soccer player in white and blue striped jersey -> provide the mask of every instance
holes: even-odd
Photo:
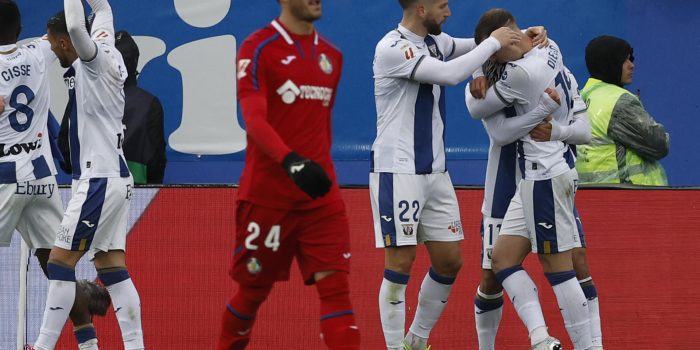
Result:
[[[69,88],[69,134],[70,154],[73,171],[72,196],[65,213],[49,259],[48,269],[50,282],[44,317],[35,348],[45,350],[53,349],[65,322],[75,295],[75,265],[86,252],[98,271],[98,276],[109,292],[121,331],[125,350],[144,349],[139,296],[125,265],[126,224],[133,182],[122,153],[124,96],[123,85],[127,75],[121,54],[114,46],[114,31],[112,10],[107,0],[87,0],[94,13],[91,31],[87,30],[82,0],[64,0],[65,13],[60,13],[48,21],[48,37],[53,51],[64,68],[69,68],[64,78]],[[81,349],[97,349],[97,339],[81,343]]]
[[[376,46],[374,63],[375,97],[377,112],[377,136],[372,147],[372,167],[370,177],[370,193],[374,219],[376,246],[385,249],[385,271],[379,294],[380,315],[387,349],[425,349],[429,334],[446,305],[452,285],[461,266],[460,245],[463,235],[456,195],[446,168],[444,139],[445,117],[444,86],[454,85],[466,79],[503,45],[511,45],[519,34],[505,28],[497,30],[480,45],[476,46],[474,40],[453,38],[441,31],[441,26],[450,14],[448,0],[398,0],[403,9],[403,18],[398,27],[385,35]],[[431,258],[432,266],[422,282],[416,315],[408,333],[404,338],[405,310],[405,291],[418,243],[424,243]]]
[[[523,177],[509,204],[492,256],[492,268],[496,278],[508,292],[519,315],[528,328],[533,349],[560,349],[559,341],[548,335],[534,284],[520,265],[530,250],[537,253],[557,297],[567,330],[576,349],[587,349],[591,347],[591,331],[586,297],[578,284],[572,261],[572,250],[582,246],[575,213],[574,200],[577,177],[573,164],[573,155],[566,141],[576,144],[590,141],[590,127],[587,122],[585,105],[578,94],[576,81],[563,64],[561,52],[554,41],[545,49],[532,49],[525,38],[521,44],[499,50],[495,57],[500,63],[509,62],[499,81],[488,91],[483,101],[467,97],[467,105],[473,117],[493,119],[492,114],[506,107],[513,107],[516,115],[531,111],[538,102],[541,91],[549,88],[557,90],[558,95],[563,97],[561,105],[544,124],[552,125],[552,131],[548,138],[540,139],[521,131],[521,137],[516,146],[519,167]],[[518,28],[514,17],[504,9],[493,9],[482,16],[476,30],[478,40],[502,25]],[[538,124],[538,120],[530,120],[530,129]],[[485,301],[483,311],[490,311],[488,305]],[[500,120],[508,120],[501,115]]]

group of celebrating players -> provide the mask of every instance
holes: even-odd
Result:
[[[452,38],[440,29],[451,13],[447,0],[398,0],[404,14],[400,24],[377,43],[373,65],[378,134],[372,146],[369,185],[376,246],[385,250],[385,268],[378,299],[383,334],[388,350],[427,349],[429,335],[445,307],[462,262],[460,244],[464,237],[457,199],[445,162],[445,88],[474,77],[464,96],[471,117],[482,121],[490,139],[482,215],[482,279],[475,296],[474,311],[480,349],[493,349],[502,313],[504,288],[528,331],[532,349],[562,349],[560,341],[548,334],[535,285],[521,265],[528,253],[536,252],[556,297],[574,349],[603,349],[597,293],[587,267],[584,234],[574,201],[578,178],[571,145],[589,143],[591,130],[576,80],[563,63],[563,54],[541,26],[520,31],[514,17],[504,9],[489,10],[480,17],[473,39]],[[49,19],[46,37],[23,46],[16,45],[21,27],[19,11],[13,0],[0,0],[0,68],[5,72],[0,87],[0,133],[5,152],[0,157],[0,244],[8,244],[15,227],[36,251],[50,282],[43,322],[34,349],[53,349],[69,314],[81,349],[97,349],[97,336],[90,316],[105,313],[111,298],[126,349],[144,349],[139,297],[125,265],[126,220],[133,183],[122,153],[123,84],[127,75],[121,55],[115,48],[112,10],[107,0],[87,0],[95,16],[87,22],[81,0],[64,0],[64,11]],[[237,199],[235,252],[229,275],[239,284],[224,311],[217,349],[244,349],[248,345],[257,312],[277,281],[287,280],[295,257],[306,284],[315,285],[320,299],[320,332],[329,349],[362,349],[360,331],[356,325],[348,280],[350,251],[348,222],[331,158],[331,112],[341,74],[343,56],[338,48],[316,31],[313,23],[322,16],[321,0],[280,0],[281,15],[243,41],[237,57],[238,99],[246,127],[248,146]],[[56,192],[37,191],[31,196],[15,191],[20,186],[57,186],[48,129],[48,67],[56,58],[67,71],[70,155],[73,166],[72,196],[64,215]],[[405,293],[417,245],[425,244],[432,266],[422,280],[415,318],[405,334]],[[75,279],[75,264],[87,251],[105,287]]]

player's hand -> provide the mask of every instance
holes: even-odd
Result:
[[[321,197],[330,191],[332,183],[324,169],[311,160],[301,157],[293,151],[285,156],[282,164],[290,177],[300,189],[314,199]]]
[[[492,32],[490,36],[498,40],[502,47],[503,47],[520,42],[522,35],[522,33],[513,30],[507,27],[502,27]]]
[[[552,125],[549,121],[545,120],[541,122],[535,127],[531,130],[529,134],[533,140],[538,142],[551,141]]]
[[[469,89],[470,93],[474,98],[479,99],[483,99],[485,96],[488,89],[488,81],[485,76],[481,76],[472,80],[469,84]]]
[[[526,30],[525,34],[532,39],[532,43],[533,47],[537,46],[541,48],[546,47],[549,42],[546,29],[542,26],[536,26],[534,27],[530,27]]]
[[[1,95],[0,98],[0,113],[3,113],[5,109],[5,102],[3,97]]]
[[[545,89],[545,94],[555,102],[556,102],[556,104],[560,106],[561,104],[560,97],[558,93],[555,89],[549,87]]]

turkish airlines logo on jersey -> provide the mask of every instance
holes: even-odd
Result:
[[[306,85],[297,86],[294,82],[288,80],[275,91],[281,96],[283,102],[286,104],[293,104],[298,98],[304,100],[317,100],[322,101],[323,106],[328,106],[332,97],[333,89],[327,87],[323,87]]]

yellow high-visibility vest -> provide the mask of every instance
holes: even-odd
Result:
[[[616,143],[608,135],[608,129],[614,108],[620,97],[625,94],[633,95],[627,90],[613,84],[609,84],[594,78],[590,78],[582,91],[582,97],[588,106],[588,113],[592,131],[592,139],[589,144],[577,146],[577,153],[576,168],[579,175],[580,183],[621,183],[657,186],[667,186],[668,182],[664,169],[658,162],[650,162],[645,160],[634,151]],[[619,146],[625,148],[619,160],[616,150]]]

